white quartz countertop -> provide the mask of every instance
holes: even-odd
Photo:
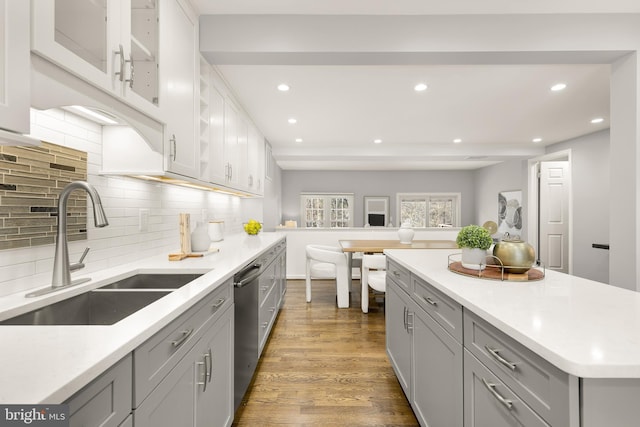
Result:
[[[447,267],[448,256],[457,251],[443,250],[387,250],[388,256],[455,300],[465,307],[564,371],[577,377],[590,378],[640,378],[640,293],[565,274],[547,270],[545,278],[540,281],[524,282],[495,281],[463,276],[449,271]]]
[[[89,274],[93,280],[87,283],[43,297],[26,299],[25,292],[0,298],[0,320],[30,311],[45,303],[58,301],[131,275],[137,273],[204,273],[204,275],[113,325],[105,326],[0,326],[0,340],[2,347],[0,354],[0,404],[13,404],[61,403],[129,353],[229,278],[246,264],[283,238],[283,233],[262,233],[257,236],[239,234],[226,237],[224,241],[212,243],[212,248],[219,248],[219,252],[202,257],[170,262],[166,254],[135,261],[131,263]],[[73,274],[73,278],[83,277],[82,270]]]

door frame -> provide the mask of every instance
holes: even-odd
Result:
[[[567,161],[569,165],[569,171],[572,172],[572,156],[571,149],[566,149],[536,157],[528,160],[528,219],[528,237],[527,241],[534,247],[536,254],[539,254],[538,245],[539,215],[538,214],[539,209],[538,202],[539,190],[538,167],[541,162],[550,161]],[[568,234],[568,270],[568,274],[573,274],[573,206],[572,173],[570,173],[570,181],[568,199],[568,215],[569,219]]]

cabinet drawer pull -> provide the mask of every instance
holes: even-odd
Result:
[[[174,347],[178,347],[183,344],[192,333],[193,331],[193,327],[192,329],[186,330],[181,332],[182,336],[178,339],[174,341],[171,342],[172,346]]]
[[[400,272],[397,271],[395,270],[392,272],[395,277],[399,277],[401,276]]]
[[[263,322],[262,324],[262,328],[265,329],[268,327],[268,322]]]
[[[175,163],[177,156],[177,150],[176,139],[175,134],[172,134],[172,136],[169,141],[170,141],[171,145],[172,153],[172,158]]]
[[[437,306],[438,305],[436,301],[433,300],[429,297],[423,296],[423,299],[429,304],[433,306]]]
[[[207,364],[204,362],[198,362],[197,365],[202,366],[204,366],[205,371],[203,375],[204,377],[203,381],[202,382],[198,381],[197,384],[203,386],[203,392],[206,391],[207,385],[207,379],[206,381],[207,375]]]
[[[216,302],[212,304],[212,308],[215,310],[216,310],[222,306],[226,300],[223,298],[221,298],[216,301]]]
[[[501,395],[495,390],[496,385],[488,382],[485,378],[481,378],[484,385],[495,398],[504,406],[508,409],[511,410],[513,406],[513,402],[510,400],[505,398]]]
[[[205,361],[207,364],[206,376],[206,380],[209,384],[211,382],[212,374],[212,351],[210,348],[207,353],[204,355]]]
[[[516,366],[518,364],[508,361],[498,354],[500,350],[490,348],[488,345],[484,345],[485,349],[489,352],[492,357],[501,364],[515,372]]]
[[[410,313],[408,310],[407,312],[407,329],[408,331],[412,331],[414,326],[413,323],[413,321],[415,313]],[[409,322],[409,316],[411,316],[411,322]]]

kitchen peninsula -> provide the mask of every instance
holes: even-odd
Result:
[[[417,417],[425,424],[434,417],[452,426],[463,426],[502,425],[508,420],[531,426],[593,427],[635,425],[640,416],[640,333],[640,294],[635,292],[548,270],[541,281],[519,282],[487,280],[459,275],[448,270],[448,256],[456,251],[438,250],[387,250],[389,265],[387,276],[387,350],[393,366]],[[434,407],[433,401],[446,403]]]

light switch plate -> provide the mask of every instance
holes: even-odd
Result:
[[[149,228],[149,209],[140,209],[139,212],[139,231],[143,232],[147,232]]]

